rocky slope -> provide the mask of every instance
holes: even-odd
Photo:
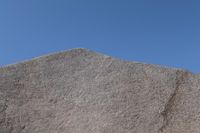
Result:
[[[75,49],[68,51],[54,54],[33,59],[32,60],[0,68],[0,133],[200,133],[200,76],[178,69],[172,69],[153,65],[131,62],[123,61],[107,56],[103,55],[84,49]]]

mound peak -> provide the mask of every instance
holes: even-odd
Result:
[[[40,57],[27,61],[4,67],[0,69],[0,132],[5,133],[53,133],[57,132],[62,133],[131,133],[169,133],[186,132],[195,133],[200,131],[199,125],[200,123],[199,115],[200,109],[200,80],[199,76],[179,69],[172,69],[153,65],[134,62],[123,61],[85,49],[79,48],[52,54]]]

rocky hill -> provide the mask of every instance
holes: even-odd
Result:
[[[200,76],[180,69],[173,69],[154,65],[124,61],[107,56],[84,49],[74,49],[67,51],[53,54],[37,58],[31,60],[0,68],[0,133],[200,133]]]

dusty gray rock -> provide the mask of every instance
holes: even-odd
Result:
[[[123,61],[119,60],[84,49],[75,49],[68,51],[41,57],[28,61],[0,68],[0,133],[163,133],[200,133],[200,76],[178,69],[172,69],[153,65]]]

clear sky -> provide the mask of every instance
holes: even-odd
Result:
[[[0,0],[0,66],[14,63],[57,51],[80,47],[86,48],[112,56],[131,61],[136,61],[173,67],[183,68],[196,73],[200,73],[200,0]]]

